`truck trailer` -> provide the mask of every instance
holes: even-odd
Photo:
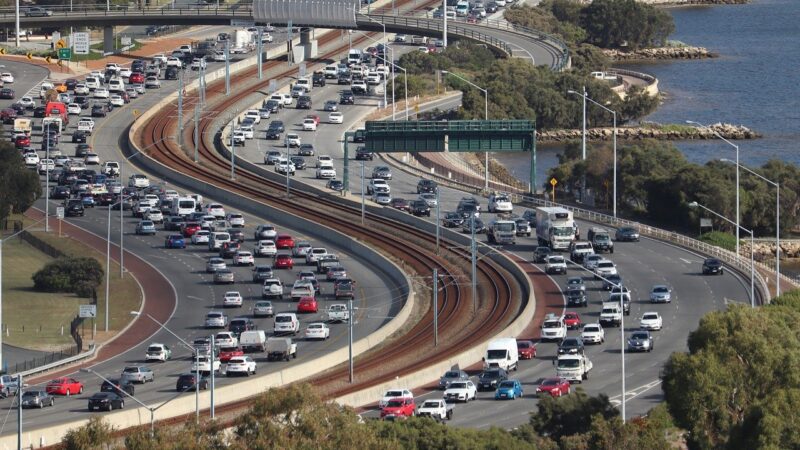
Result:
[[[572,212],[562,207],[538,207],[536,211],[537,238],[540,246],[548,246],[553,250],[567,250],[572,242],[575,238],[575,225]]]

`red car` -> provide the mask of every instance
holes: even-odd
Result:
[[[528,340],[518,340],[517,343],[519,359],[532,359],[536,357],[537,350],[535,345],[532,341]]]
[[[46,386],[46,392],[50,394],[70,396],[72,394],[82,394],[83,390],[83,383],[72,378],[58,378],[49,382]]]
[[[282,254],[275,257],[274,266],[275,269],[293,269],[293,260],[291,256],[286,254]]]
[[[184,237],[188,238],[192,237],[195,233],[201,229],[201,224],[193,222],[189,222],[184,224],[182,228],[182,233]]]
[[[387,416],[391,416],[394,418],[405,418],[413,416],[416,409],[414,398],[391,398],[381,410],[380,418],[386,418]]]
[[[294,247],[295,243],[294,238],[290,235],[278,235],[275,242],[277,249],[290,249]]]
[[[14,142],[15,143],[15,147],[19,149],[29,147],[31,143],[31,140],[29,136],[25,135],[21,135],[16,138]]]
[[[144,74],[143,74],[139,72],[135,72],[130,75],[129,79],[129,83],[132,84],[142,84],[146,81],[145,80]]]
[[[564,315],[564,321],[568,329],[577,329],[581,327],[582,323],[579,315],[575,312],[566,312]]]
[[[17,112],[12,108],[4,108],[0,113],[0,121],[5,124],[13,124],[14,121],[18,116]]]
[[[303,297],[298,301],[297,312],[300,313],[318,313],[318,306],[317,302],[314,297]]]
[[[221,363],[227,363],[231,358],[240,356],[244,356],[243,350],[239,347],[220,347],[219,358]]]
[[[537,387],[536,392],[537,396],[548,392],[552,397],[558,397],[571,393],[571,387],[569,381],[564,378],[558,377],[544,379],[541,384]]]

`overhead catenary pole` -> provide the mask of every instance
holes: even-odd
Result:
[[[20,0],[15,0],[15,46],[20,48]]]
[[[587,139],[586,130],[586,101],[587,95],[586,88],[587,87],[583,86],[582,99],[582,135],[581,141],[582,157],[582,161],[586,162],[586,143]],[[586,186],[586,179],[584,174],[582,179],[581,186],[581,202],[585,202]]]
[[[0,370],[5,372],[5,368],[3,364],[2,338],[2,334],[4,331],[2,324],[2,287],[2,263],[3,259],[2,256],[3,240],[0,234]]]
[[[225,83],[226,95],[230,95],[230,38],[224,42],[226,42],[225,49]]]
[[[210,376],[211,380],[210,395],[210,417],[212,420],[215,419],[215,376],[214,363],[216,359],[215,352],[215,336],[216,335],[212,334],[210,340],[211,345],[210,364]]]
[[[473,312],[475,314],[477,307],[476,305],[477,301],[477,257],[476,253],[477,251],[475,235],[475,215],[471,213],[470,223],[471,221],[471,288]]]
[[[438,269],[433,267],[433,279],[432,277],[433,285],[432,289],[433,297],[433,316],[434,338],[434,346],[438,346],[438,286]]]
[[[198,154],[199,150],[199,111],[198,106],[195,106],[194,113],[194,162],[197,163],[199,162],[199,158]]]
[[[439,190],[438,186],[435,187],[436,199],[436,254],[438,255],[440,252],[440,228],[441,224],[440,209],[440,199]]]
[[[45,128],[43,128],[44,139],[46,150],[45,160],[46,178],[45,201],[45,233],[49,232],[49,216],[50,190],[49,186],[50,178],[50,156],[49,151],[50,145],[50,138],[49,134],[50,124]]]
[[[447,48],[448,44],[447,19],[447,2],[448,1],[444,0],[442,1],[443,21],[443,48]]]
[[[621,341],[620,345],[621,357],[621,387],[622,391],[621,400],[621,419],[624,424],[626,420],[626,381],[625,358],[625,339],[624,335],[625,331],[624,318],[624,295],[619,295],[620,305],[620,337]],[[618,283],[616,286],[621,287]]]
[[[177,137],[178,145],[181,146],[183,145],[183,96],[184,90],[183,86],[182,73],[178,77],[178,90],[177,94],[178,98],[178,118]]]
[[[348,326],[349,334],[348,338],[349,342],[349,379],[350,383],[354,383],[354,373],[353,350],[353,325],[354,319],[353,304],[353,300],[351,296],[348,302],[349,315],[348,316]]]
[[[257,50],[258,54],[257,56],[258,78],[259,80],[263,79],[263,66],[262,68],[263,60],[263,27],[258,27],[257,46]]]
[[[104,325],[104,331],[109,332],[109,309],[110,301],[109,303],[110,269],[110,261],[111,217],[112,205],[108,205],[107,232],[106,266],[105,270],[106,274],[105,287],[105,302]],[[120,194],[120,201],[121,203],[124,195]],[[122,204],[120,203],[120,208],[122,208]]]
[[[23,378],[22,374],[18,374],[17,377],[17,410],[17,446],[18,450],[22,450],[23,446],[22,445],[22,401],[21,403],[22,396]]]
[[[365,164],[362,159],[361,170],[361,224],[364,225],[365,219],[365,182],[364,184],[365,176]]]

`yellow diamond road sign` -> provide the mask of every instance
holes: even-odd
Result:
[[[65,39],[59,39],[56,44],[57,46],[57,48],[65,48],[66,46],[66,42],[63,40]]]
[[[32,60],[32,53],[27,53],[26,55],[27,59]]]
[[[550,183],[552,186],[556,186],[558,182],[557,181],[555,178],[553,178],[550,181]]]

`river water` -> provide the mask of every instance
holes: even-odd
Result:
[[[666,99],[657,111],[642,120],[664,123],[684,123],[687,119],[703,123],[725,122],[744,125],[764,135],[762,139],[739,141],[741,162],[750,165],[760,165],[772,158],[800,164],[800,48],[800,27],[797,23],[800,13],[800,0],[756,0],[752,4],[684,7],[667,9],[674,17],[676,30],[670,38],[691,45],[703,46],[721,56],[713,59],[660,62],[622,66],[656,75]],[[691,162],[703,163],[711,159],[735,157],[733,148],[718,140],[697,142],[689,141],[675,143]],[[518,178],[528,181],[529,157],[522,154],[496,154],[497,159],[506,165]],[[548,169],[556,165],[559,146],[540,148],[537,154],[537,179],[539,186],[544,181]]]

